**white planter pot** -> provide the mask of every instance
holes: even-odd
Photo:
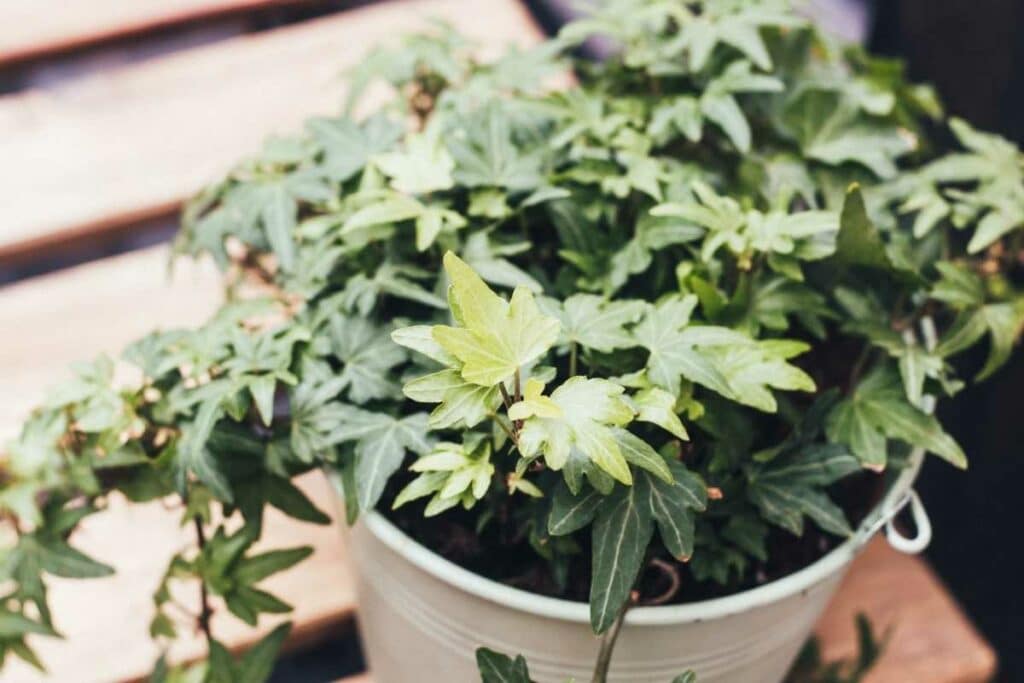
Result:
[[[359,627],[374,683],[474,683],[479,681],[474,658],[476,647],[485,646],[504,653],[526,655],[533,678],[541,683],[585,682],[590,680],[599,643],[589,627],[589,612],[586,604],[545,597],[503,585],[460,568],[411,539],[380,515],[372,512],[349,532],[349,555],[354,566],[359,602]],[[614,653],[610,679],[613,683],[666,683],[685,670],[694,669],[700,683],[777,683],[782,680],[856,554],[884,524],[893,545],[907,552],[920,552],[931,536],[924,510],[911,489],[923,456],[915,452],[912,466],[902,472],[881,502],[851,538],[812,565],[775,582],[723,598],[676,606],[640,607],[629,611]],[[900,537],[887,522],[910,500],[919,532],[913,540]]]

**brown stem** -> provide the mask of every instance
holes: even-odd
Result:
[[[628,600],[611,626],[603,635],[601,639],[599,652],[593,676],[592,683],[607,683],[610,666],[615,644],[622,627],[626,613],[637,601],[639,597],[637,591],[632,591]]]
[[[642,604],[647,605],[660,605],[665,603],[672,599],[678,592],[681,586],[681,578],[678,569],[670,563],[660,558],[652,558],[648,566],[658,569],[669,579],[669,585],[667,589],[660,594],[651,598],[644,600]]]
[[[203,633],[208,644],[212,642],[213,638],[210,623],[213,611],[210,605],[208,592],[206,584],[204,580],[200,579],[200,587],[201,609],[198,618],[198,626]],[[198,544],[201,554],[206,545],[206,539],[205,534],[200,516],[196,515],[193,519]]]
[[[504,405],[507,411],[511,407],[512,403],[511,398],[508,393],[505,387],[503,382],[498,384],[503,401]]]

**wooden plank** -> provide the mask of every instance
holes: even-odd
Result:
[[[3,0],[0,4],[0,67],[25,60],[38,58],[103,42],[175,26],[289,5],[312,4],[314,0],[35,0]]]
[[[168,272],[168,249],[156,248],[113,258],[26,281],[0,289],[0,329],[5,331],[0,357],[4,389],[0,397],[0,444],[11,438],[32,407],[43,400],[46,388],[67,376],[70,362],[90,359],[102,352],[117,354],[125,344],[155,329],[197,325],[210,316],[223,301],[221,278],[211,261],[178,260],[172,278]]]
[[[857,649],[853,620],[858,612],[865,612],[880,632],[886,628],[894,628],[890,645],[877,666],[863,683],[905,683],[909,681],[936,683],[982,683],[991,680],[996,670],[996,654],[972,625],[933,571],[919,558],[901,554],[891,549],[882,537],[875,539],[855,562],[816,630],[823,643],[824,654],[827,659],[851,656]]]
[[[443,17],[469,36],[481,39],[481,56],[494,56],[512,42],[531,43],[542,35],[527,12],[516,0],[396,0],[268,32],[244,36],[91,77],[54,91],[33,91],[0,98],[0,158],[8,160],[0,169],[4,200],[0,206],[0,263],[75,236],[119,228],[173,211],[183,199],[257,149],[267,133],[294,133],[307,116],[337,112],[344,94],[343,70],[359,61],[373,46],[425,26],[428,17]]]

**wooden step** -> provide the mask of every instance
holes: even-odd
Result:
[[[166,250],[159,248],[101,261],[0,290],[0,329],[8,330],[0,356],[0,376],[5,377],[5,390],[0,396],[0,440],[15,433],[17,423],[44,394],[44,386],[66,375],[67,361],[90,358],[102,351],[114,352],[149,328],[197,324],[213,310],[220,297],[218,278],[207,263],[179,268],[171,285],[164,278]],[[184,541],[174,513],[156,505],[129,507],[118,502],[109,512],[90,519],[75,541],[119,569],[115,577],[87,582],[55,581],[52,596],[57,625],[69,638],[64,641],[39,639],[39,652],[52,670],[52,680],[82,682],[132,680],[145,673],[156,653],[145,634],[152,612],[149,596],[168,558]],[[827,657],[845,656],[856,650],[852,616],[864,610],[881,629],[891,625],[896,629],[888,652],[866,683],[924,682],[933,683],[983,683],[995,670],[995,655],[964,616],[941,583],[922,560],[895,553],[878,538],[856,562],[818,629]],[[295,607],[296,640],[310,643],[328,637],[347,625],[354,607],[352,584],[343,562],[344,552],[337,529],[302,524],[271,514],[264,544],[273,548],[309,542],[318,552],[298,569],[273,577],[273,587]],[[256,635],[231,619],[217,628],[230,645],[241,648],[251,643]],[[333,511],[330,493],[322,476],[310,475],[301,483],[324,510]],[[14,664],[0,674],[0,682],[23,683],[45,680]],[[188,638],[174,654],[188,659],[203,654],[198,638]]]
[[[853,620],[858,612],[866,613],[879,633],[892,629],[890,644],[877,667],[862,683],[985,683],[991,680],[997,669],[996,653],[974,627],[932,569],[920,558],[899,553],[891,549],[883,538],[879,537],[856,560],[817,628],[826,660],[851,656],[857,651]]]
[[[0,4],[0,67],[26,60],[56,55],[66,51],[162,29],[218,18],[237,16],[277,7],[305,4],[314,4],[315,0],[36,0],[31,2],[9,0]]]
[[[174,213],[182,200],[256,150],[267,135],[297,132],[306,117],[338,112],[344,95],[343,70],[357,63],[373,47],[427,26],[427,19],[439,16],[481,42],[481,56],[497,56],[511,43],[535,43],[542,35],[526,9],[517,0],[394,0],[279,29],[235,38],[76,81],[66,87],[0,97],[0,158],[7,161],[0,169],[0,187],[4,187],[4,200],[0,205],[0,264],[45,247],[54,248],[70,239],[123,229],[142,220]]]

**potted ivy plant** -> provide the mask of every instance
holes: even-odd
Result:
[[[368,86],[383,78],[395,95],[373,115],[312,119],[300,136],[276,139],[187,206],[177,251],[216,258],[238,295],[200,329],[157,332],[132,345],[123,356],[143,377],[136,385],[117,386],[110,359],[85,365],[34,414],[5,453],[0,508],[17,535],[3,552],[2,652],[39,664],[25,637],[56,634],[46,599],[45,576],[102,576],[111,570],[68,544],[76,525],[116,492],[136,501],[178,496],[197,543],[174,557],[155,596],[154,638],[172,639],[180,628],[171,586],[184,579],[200,581],[209,660],[176,668],[158,661],[153,680],[263,681],[288,627],[280,627],[239,659],[229,654],[209,625],[215,603],[248,623],[289,608],[258,583],[308,556],[309,548],[253,552],[267,505],[314,524],[328,520],[291,482],[299,474],[324,467],[339,484],[359,586],[364,640],[377,683],[472,680],[551,681],[780,681],[857,550],[886,522],[897,545],[915,551],[927,541],[927,519],[910,489],[925,452],[965,468],[966,456],[930,411],[935,401],[995,372],[1011,353],[1024,319],[1021,289],[1024,159],[1011,143],[945,116],[932,90],[906,81],[900,64],[835,44],[779,0],[614,0],[538,48],[479,64],[464,40],[445,29],[375,53],[354,73],[350,112]],[[617,46],[611,59],[593,64],[572,56],[577,45],[597,34]],[[910,540],[893,530],[891,519],[909,499],[918,528]],[[979,369],[957,359],[977,346],[988,352]]]

